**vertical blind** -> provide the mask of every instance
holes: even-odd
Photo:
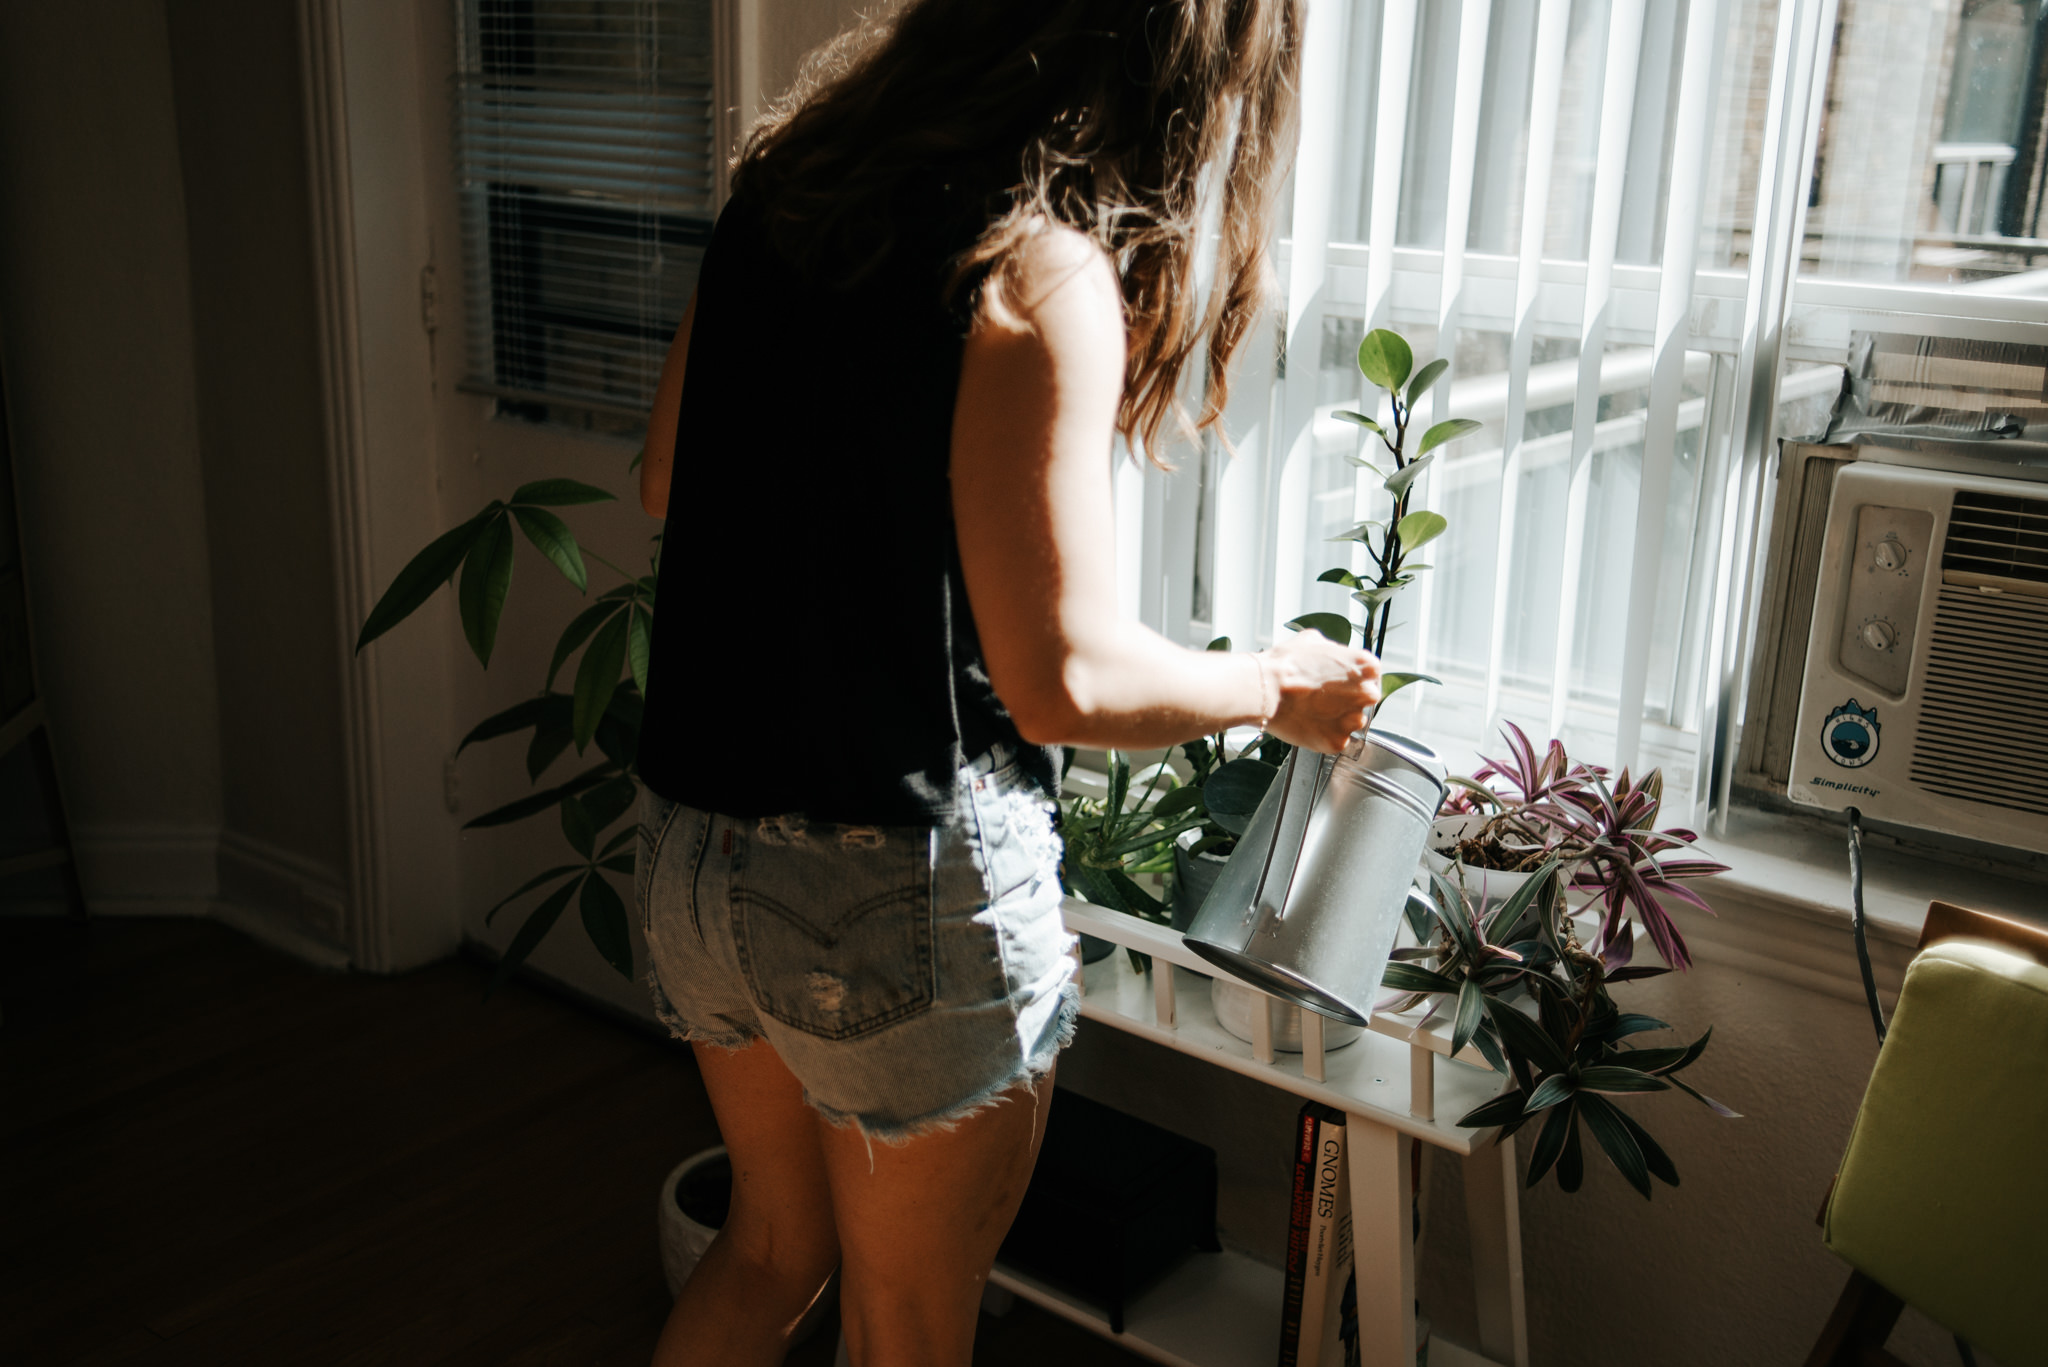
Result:
[[[1451,527],[1426,556],[1436,567],[1396,600],[1389,666],[1430,671],[1444,684],[1409,688],[1388,706],[1385,722],[1440,745],[1456,768],[1497,749],[1504,718],[1595,763],[1664,768],[1674,815],[1708,798],[1716,738],[1741,649],[1738,623],[1763,453],[1780,399],[1834,386],[1838,371],[1815,368],[1779,385],[1781,344],[1834,7],[1829,0],[1321,0],[1309,6],[1301,142],[1279,247],[1273,347],[1242,362],[1226,420],[1238,453],[1199,452],[1187,477],[1120,473],[1121,518],[1142,547],[1122,560],[1126,601],[1178,640],[1268,641],[1300,613],[1359,611],[1321,572],[1363,552],[1330,539],[1361,520],[1386,517],[1390,497],[1350,462],[1363,435],[1332,413],[1385,403],[1353,360],[1366,329],[1388,326],[1451,366],[1417,419],[1475,418],[1484,426],[1446,451],[1422,477],[1417,505],[1445,513]]]
[[[1664,769],[1670,814],[1695,820],[1726,795],[1776,437],[1819,432],[1857,328],[2041,344],[2048,326],[2032,296],[2048,295],[2048,244],[2034,237],[2047,138],[2048,19],[2040,0],[1940,0],[1909,6],[1818,0],[1314,0],[1309,9],[1299,151],[1279,244],[1273,345],[1243,359],[1225,419],[1238,454],[1208,446],[1171,479],[1126,466],[1117,475],[1124,601],[1176,640],[1266,642],[1303,612],[1358,612],[1344,589],[1317,576],[1363,551],[1330,538],[1389,509],[1388,494],[1350,462],[1365,436],[1333,413],[1385,403],[1353,359],[1367,329],[1388,326],[1450,366],[1417,419],[1476,418],[1482,428],[1443,451],[1418,484],[1418,502],[1450,520],[1425,557],[1436,566],[1397,599],[1388,664],[1441,678],[1397,695],[1383,721],[1438,745],[1457,769],[1497,749],[1504,719],[1598,764]],[[1991,212],[1958,226],[1953,174],[1958,138],[1991,136],[1961,114],[1982,106],[2014,171]]]
[[[651,401],[663,357],[693,285],[714,212],[711,0],[459,0],[459,64],[452,89],[464,264],[467,389],[516,405],[549,405],[641,418]]]

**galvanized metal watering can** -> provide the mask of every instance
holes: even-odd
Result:
[[[1184,938],[1190,948],[1249,984],[1339,1020],[1366,1025],[1410,894],[1410,886],[1430,828],[1447,790],[1446,767],[1430,748],[1380,729],[1353,737],[1342,756],[1293,751],[1260,804]]]

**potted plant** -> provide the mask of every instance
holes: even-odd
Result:
[[[1166,902],[1138,882],[1139,878],[1171,871],[1171,839],[1183,827],[1175,824],[1173,810],[1162,814],[1156,809],[1162,795],[1177,790],[1177,780],[1165,764],[1154,765],[1139,775],[1142,788],[1134,794],[1130,758],[1117,750],[1106,751],[1107,793],[1100,798],[1070,793],[1060,804],[1059,832],[1062,842],[1060,873],[1063,892],[1101,906],[1164,924],[1171,920]],[[1092,963],[1108,956],[1116,948],[1111,941],[1082,935],[1082,962]],[[1067,747],[1061,776],[1064,783],[1075,757],[1074,747]],[[1143,956],[1132,952],[1133,965],[1143,968]]]
[[[565,478],[526,483],[428,545],[403,568],[370,613],[355,644],[358,652],[415,612],[445,584],[456,584],[463,635],[482,666],[488,668],[510,589],[517,529],[581,593],[588,593],[588,559],[620,578],[566,624],[538,693],[475,724],[457,747],[529,732],[525,766],[533,784],[573,746],[579,757],[596,747],[596,761],[561,781],[472,818],[463,829],[498,826],[556,810],[572,859],[535,876],[487,911],[486,922],[520,898],[555,885],[528,913],[502,955],[486,988],[487,997],[521,965],[574,899],[590,942],[616,971],[631,979],[634,967],[627,906],[610,876],[632,876],[634,826],[606,833],[635,807],[638,791],[635,760],[654,607],[659,536],[646,573],[636,575],[585,549],[553,508],[614,500],[604,489]],[[577,663],[569,691],[558,691],[556,680],[573,659]]]
[[[1315,630],[1339,644],[1350,644],[1355,630],[1361,645],[1380,654],[1385,648],[1393,599],[1431,567],[1410,557],[1449,528],[1447,518],[1415,506],[1415,486],[1445,444],[1480,428],[1475,420],[1452,418],[1429,427],[1412,444],[1414,407],[1449,369],[1449,360],[1435,359],[1416,371],[1411,346],[1392,330],[1374,329],[1362,339],[1355,358],[1362,377],[1387,392],[1386,420],[1347,409],[1336,414],[1376,437],[1383,451],[1381,461],[1353,455],[1350,463],[1377,475],[1390,504],[1388,519],[1363,521],[1332,540],[1359,545],[1370,569],[1365,578],[1343,565],[1326,570],[1317,581],[1339,585],[1364,607],[1364,622],[1356,625],[1345,613],[1313,611],[1285,624],[1296,630]],[[1127,817],[1117,805],[1081,804],[1062,828],[1082,867],[1148,871],[1164,852],[1147,835],[1170,840],[1199,827],[1202,833],[1184,842],[1187,858],[1174,860],[1176,878],[1205,893],[1202,856],[1227,856],[1283,761],[1289,747],[1271,736],[1260,736],[1230,756],[1222,734],[1183,744],[1187,773],[1162,788],[1156,782]],[[1156,898],[1132,899],[1129,889],[1084,876],[1075,880],[1082,896],[1159,920],[1163,911]],[[1383,698],[1416,681],[1437,681],[1417,672],[1389,671],[1382,674]],[[1183,929],[1195,906],[1177,889],[1173,899]],[[1111,757],[1111,796],[1129,791]],[[1208,649],[1229,650],[1229,638],[1217,638]],[[1114,826],[1115,840],[1100,838],[1105,826]]]
[[[1387,422],[1363,412],[1340,410],[1334,416],[1357,425],[1379,441],[1381,460],[1349,455],[1347,461],[1378,476],[1391,504],[1386,520],[1365,520],[1331,540],[1359,544],[1371,573],[1363,578],[1347,566],[1331,567],[1317,581],[1340,585],[1365,609],[1365,620],[1358,628],[1360,645],[1378,655],[1384,655],[1394,599],[1432,566],[1410,558],[1425,545],[1446,533],[1449,523],[1442,514],[1413,506],[1416,483],[1434,462],[1441,447],[1482,427],[1473,419],[1451,418],[1430,426],[1409,449],[1415,405],[1448,370],[1450,361],[1439,357],[1416,371],[1411,346],[1394,331],[1376,328],[1362,339],[1355,359],[1363,377],[1388,394]],[[1315,612],[1298,617],[1286,624],[1295,629],[1314,629],[1339,644],[1349,644],[1354,625],[1347,613]],[[1417,681],[1440,682],[1430,675],[1396,671],[1382,673],[1383,698]]]
[[[1499,1143],[1526,1126],[1537,1126],[1525,1178],[1531,1187],[1554,1170],[1561,1189],[1576,1192],[1584,1177],[1581,1124],[1628,1182],[1647,1199],[1653,1178],[1675,1186],[1680,1178],[1669,1156],[1618,1099],[1678,1089],[1727,1118],[1737,1114],[1677,1076],[1698,1060],[1711,1038],[1711,1028],[1686,1045],[1640,1047],[1637,1036],[1672,1028],[1657,1018],[1621,1010],[1608,990],[1612,984],[1669,970],[1613,962],[1608,954],[1585,943],[1568,906],[1566,865],[1550,859],[1510,895],[1491,905],[1475,902],[1462,882],[1440,872],[1430,875],[1437,904],[1417,946],[1396,950],[1382,981],[1401,995],[1386,1006],[1398,1012],[1429,1002],[1423,1021],[1450,1012],[1453,1056],[1471,1045],[1508,1084],[1499,1096],[1459,1118],[1461,1127],[1500,1126]]]
[[[1158,791],[1117,824],[1117,840],[1101,841],[1095,833],[1108,814],[1080,803],[1077,818],[1063,825],[1071,861],[1083,870],[1110,861],[1135,859],[1114,872],[1165,871],[1170,856],[1171,891],[1164,904],[1141,889],[1119,885],[1097,891],[1080,878],[1080,896],[1186,929],[1290,749],[1278,739],[1262,735],[1230,756],[1224,734],[1188,742],[1180,748],[1189,770],[1183,780]],[[1390,503],[1387,519],[1363,521],[1332,540],[1359,545],[1368,564],[1363,577],[1348,566],[1331,567],[1317,581],[1341,586],[1364,608],[1364,622],[1356,625],[1347,613],[1321,611],[1304,614],[1285,624],[1296,630],[1314,630],[1342,645],[1357,641],[1377,654],[1385,650],[1394,599],[1431,567],[1411,557],[1449,528],[1444,515],[1415,506],[1417,482],[1445,444],[1480,428],[1477,421],[1452,417],[1414,436],[1414,407],[1449,369],[1449,360],[1438,358],[1416,370],[1411,346],[1392,330],[1375,329],[1363,337],[1355,357],[1362,377],[1387,393],[1386,418],[1349,410],[1336,414],[1378,439],[1381,459],[1347,456],[1354,466],[1373,471]],[[1219,978],[1212,982],[1212,1003],[1225,1027],[1247,1040],[1260,994]],[[1280,1012],[1275,1047],[1299,1049],[1299,1017],[1291,1009]],[[1387,670],[1381,674],[1383,698],[1416,681],[1438,682],[1430,675]],[[1326,1045],[1356,1037],[1356,1027],[1332,1026]],[[1218,638],[1209,649],[1229,649],[1229,638]],[[1119,794],[1113,758],[1111,796]]]
[[[1507,720],[1501,730],[1509,752],[1504,759],[1485,759],[1474,776],[1452,780],[1457,791],[1432,829],[1432,868],[1451,875],[1483,903],[1506,898],[1542,869],[1554,865],[1563,870],[1567,889],[1600,909],[1598,948],[1610,974],[1628,972],[1639,922],[1666,965],[1683,970],[1691,965],[1690,953],[1672,912],[1682,907],[1713,911],[1686,882],[1726,871],[1727,865],[1689,854],[1698,836],[1684,828],[1657,829],[1664,787],[1659,769],[1633,781],[1625,769],[1611,784],[1606,768],[1571,761],[1560,741],[1551,739],[1540,757],[1520,727]]]

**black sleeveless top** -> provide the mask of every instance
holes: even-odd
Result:
[[[989,683],[960,571],[947,466],[966,318],[941,302],[948,261],[984,227],[979,214],[948,209],[943,191],[931,186],[898,221],[898,239],[882,266],[850,289],[800,277],[771,250],[757,207],[737,196],[722,211],[701,266],[662,552],[638,762],[641,780],[670,801],[739,817],[801,812],[813,819],[865,824],[934,824],[952,815],[958,769],[998,744],[1009,746],[1049,796],[1056,794],[1057,769],[1049,749],[1025,745]]]

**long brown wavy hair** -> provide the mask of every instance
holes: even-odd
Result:
[[[890,209],[909,180],[937,169],[980,200],[988,226],[953,263],[947,297],[973,307],[989,277],[1045,219],[1085,232],[1109,254],[1121,281],[1129,345],[1117,429],[1150,455],[1169,415],[1187,434],[1217,424],[1225,408],[1230,359],[1252,325],[1270,278],[1265,253],[1276,197],[1294,143],[1303,0],[913,0],[893,13],[870,18],[810,59],[794,90],[780,100],[738,157],[733,189],[759,197],[778,253],[799,266],[826,260],[856,277],[886,257],[894,239]],[[1204,301],[1194,282],[1206,178],[1221,196],[1214,282]],[[1206,384],[1199,414],[1191,419],[1178,399],[1183,371],[1206,343]]]

